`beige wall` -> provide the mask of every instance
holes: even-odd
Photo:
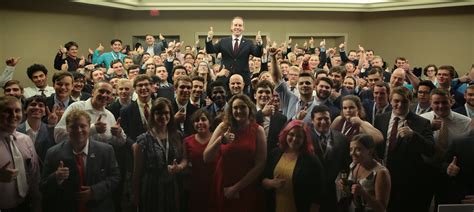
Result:
[[[164,11],[158,16],[152,17],[146,12],[137,12],[107,9],[99,7],[61,5],[60,9],[43,6],[31,9],[6,8],[0,9],[0,58],[3,62],[7,56],[22,56],[21,61],[14,76],[27,86],[31,85],[25,73],[26,67],[34,63],[43,63],[53,72],[53,58],[59,46],[72,39],[80,44],[80,54],[87,54],[88,47],[95,48],[101,41],[108,51],[110,38],[119,37],[127,44],[131,44],[133,35],[158,34],[180,35],[187,45],[193,43],[198,34],[206,34],[210,26],[214,27],[215,34],[229,34],[230,19],[234,16],[239,15],[244,17],[246,34],[254,34],[259,30],[265,35],[278,42],[282,42],[291,34],[315,35],[328,34],[344,34],[348,36],[348,45],[350,49],[355,49],[359,43],[381,55],[392,65],[395,57],[401,55],[406,56],[413,66],[423,66],[429,63],[442,64],[453,64],[459,72],[465,72],[474,62],[474,44],[473,7],[463,7],[443,9],[417,10],[398,12],[368,13],[304,12],[258,12],[224,11],[218,12]]]
[[[412,66],[424,66],[431,63],[437,65],[450,64],[454,66],[459,73],[465,73],[471,69],[471,65],[474,64],[474,7],[459,7],[457,8],[451,8],[424,10],[418,10],[365,14],[361,20],[364,25],[362,33],[362,43],[367,44],[367,47],[373,49],[393,66],[395,57],[402,56],[407,58]]]

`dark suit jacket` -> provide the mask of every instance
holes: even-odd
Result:
[[[45,158],[47,150],[56,144],[54,140],[54,127],[49,128],[46,124],[42,122],[35,141],[33,141],[35,146],[35,149],[37,154],[41,160],[41,162],[43,162]],[[26,134],[26,121],[22,123],[17,127],[17,131]]]
[[[137,136],[138,136],[143,133],[146,132],[145,126],[143,124],[142,118],[141,118],[138,104],[136,101],[132,101],[129,105],[125,107],[120,110],[120,116],[121,120],[120,124],[123,130],[127,136],[127,143],[133,144],[136,140]]]
[[[42,178],[40,186],[43,196],[43,211],[53,212],[74,211],[78,211],[77,193],[80,188],[80,178],[72,148],[68,140],[54,146],[48,150],[43,168]],[[120,180],[120,173],[117,164],[112,146],[107,144],[89,140],[89,148],[87,158],[85,174],[85,185],[90,186],[93,191],[92,198],[86,205],[89,212],[99,212],[114,211],[114,205],[112,199],[112,194],[117,187]],[[61,161],[63,161],[65,167],[69,168],[70,176],[60,185],[57,184],[55,173]]]
[[[336,195],[335,180],[337,176],[341,170],[347,170],[351,161],[349,150],[349,142],[345,136],[341,133],[335,130],[331,130],[332,150],[328,151],[324,155],[319,142],[320,142],[315,130],[314,126],[311,124],[310,126],[315,154],[319,159],[323,165],[325,176],[325,184],[326,186],[320,211],[324,212],[327,211],[336,211],[336,206],[337,202]]]
[[[458,157],[457,158],[457,165],[460,169],[459,173],[454,177],[450,177],[453,181],[449,189],[449,197],[452,198],[448,201],[451,203],[460,203],[460,200],[464,199],[465,195],[474,195],[474,154],[473,156],[474,148],[474,135],[473,135],[453,140],[447,151],[445,155],[445,159],[444,170],[446,170],[448,166],[452,161],[454,156]]]
[[[184,136],[182,137],[186,137],[190,135],[195,133],[195,132],[192,121],[191,122],[191,117],[194,112],[198,110],[198,108],[193,105],[189,103],[188,103],[186,107],[186,115],[184,123],[184,132],[181,128],[181,126],[178,122],[177,124],[177,128]],[[173,99],[172,104],[173,110],[173,116],[179,109],[175,99],[174,101]]]
[[[250,55],[261,57],[263,53],[263,45],[255,45],[252,41],[242,37],[237,55],[234,55],[233,52],[232,37],[227,37],[221,39],[218,44],[213,45],[212,41],[206,42],[206,49],[207,53],[222,53],[222,59],[221,63],[230,71],[231,75],[237,73],[242,75],[246,84],[246,85],[250,85],[250,73],[248,61]]]
[[[373,117],[374,111],[373,112],[375,102],[372,100],[367,100],[363,102],[363,107],[365,111],[366,116],[365,120],[372,124],[374,123]],[[390,112],[392,111],[392,107],[389,102],[389,104],[385,112]]]
[[[388,208],[392,211],[408,211],[412,209],[416,209],[416,211],[422,211],[426,207],[420,199],[425,198],[426,194],[424,193],[427,186],[427,177],[428,165],[424,160],[422,155],[430,157],[434,154],[434,141],[430,121],[421,117],[410,111],[406,116],[407,124],[413,131],[414,135],[410,138],[399,138],[393,151],[389,152],[385,165],[390,172],[392,185],[391,194]],[[387,112],[376,116],[374,127],[381,131],[386,141],[377,145],[377,156],[383,160],[388,137],[387,133],[392,112]],[[428,198],[431,202],[431,197]]]
[[[117,98],[113,103],[109,104],[106,108],[108,110],[113,114],[116,120],[120,117],[120,112],[123,106]]]
[[[279,142],[278,138],[280,133],[283,129],[285,126],[287,121],[287,117],[281,113],[280,112],[276,112],[271,116],[270,117],[270,123],[267,138],[267,154],[270,154],[273,150],[274,149],[278,147]],[[261,110],[259,110],[256,115],[256,122],[263,127],[264,117],[264,116]]]
[[[316,156],[305,154],[299,154],[292,176],[292,182],[286,182],[293,184],[293,194],[296,208],[298,212],[309,212],[312,204],[314,203],[320,205],[322,201],[322,197],[324,190],[324,171],[320,161]],[[264,172],[264,178],[273,179],[274,177],[273,173],[275,168],[283,154],[283,149],[277,148],[272,151],[269,155]],[[275,201],[275,190],[266,190],[266,208],[268,212],[274,212],[276,204]]]
[[[460,106],[453,110],[453,111],[463,115],[466,116],[467,116],[467,112],[465,106],[466,105],[461,105],[463,106]]]

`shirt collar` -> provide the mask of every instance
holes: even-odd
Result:
[[[328,130],[328,132],[324,134],[324,138],[325,136],[327,140],[329,139],[331,134],[331,130]],[[320,136],[321,138],[322,133],[318,132],[314,127],[313,125],[313,129],[319,138]]]
[[[141,102],[139,98],[137,98],[137,104],[138,102],[139,106],[144,107],[146,103],[147,104],[148,104],[149,107],[151,107],[151,99],[150,97],[147,103]]]
[[[73,149],[73,154],[76,155],[81,154],[79,153],[83,153],[86,157],[88,155],[89,145],[89,139],[88,139],[85,146],[84,147],[80,152],[75,152]]]
[[[239,39],[239,42],[243,41],[242,40],[242,35],[238,37],[237,37],[233,35],[232,36],[232,41],[235,41],[236,38]]]
[[[65,107],[67,107],[69,103],[69,100],[71,99],[67,98],[66,100],[62,102]],[[54,98],[53,96],[54,100],[55,103],[60,103],[60,100],[58,99],[56,94],[54,94]],[[79,97],[80,99],[80,96]]]

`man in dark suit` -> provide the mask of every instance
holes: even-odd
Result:
[[[85,211],[94,212],[115,211],[112,199],[112,194],[117,187],[120,179],[120,174],[113,149],[111,145],[99,142],[89,139],[89,133],[91,122],[90,116],[83,110],[74,109],[66,115],[66,122],[68,135],[68,139],[49,149],[46,155],[40,187],[43,195],[43,211]]]
[[[459,113],[468,117],[472,119],[474,118],[474,84],[470,84],[465,91],[464,96],[466,103],[463,105],[453,110],[455,112]]]
[[[374,125],[375,116],[386,112],[390,112],[392,109],[392,107],[389,102],[390,87],[389,84],[385,83],[386,82],[379,81],[374,85],[373,92],[373,99],[375,100],[368,100],[368,99],[363,102],[363,106],[366,113],[366,120],[373,125]]]
[[[418,115],[420,115],[424,113],[429,112],[432,110],[430,100],[430,94],[432,90],[436,88],[434,84],[429,80],[423,80],[418,84],[418,88],[416,90],[416,95],[417,97],[410,106],[410,110],[414,112]]]
[[[131,103],[131,96],[134,90],[132,85],[132,81],[128,79],[119,79],[117,83],[117,90],[118,98],[113,102],[106,107],[114,116],[116,120],[118,120],[120,116],[120,112],[122,108],[124,108]]]
[[[231,29],[232,33],[231,37],[222,38],[217,44],[213,45],[212,42],[213,35],[214,35],[213,29],[211,26],[206,42],[206,49],[207,53],[222,53],[222,64],[225,68],[229,70],[231,75],[237,73],[243,76],[246,87],[249,87],[251,80],[250,81],[251,75],[249,68],[249,56],[252,55],[256,57],[261,57],[263,53],[263,45],[261,37],[259,31],[256,37],[256,45],[253,44],[253,42],[247,39],[243,38],[244,27],[243,18],[241,17],[235,17],[232,21],[230,29]],[[246,93],[248,93],[248,89],[245,89]]]
[[[191,115],[199,109],[189,102],[192,88],[192,79],[188,76],[180,76],[176,78],[174,85],[176,89],[176,99],[172,103],[173,110],[175,114],[174,115],[178,130],[182,132],[185,137],[194,133],[194,129],[193,124],[191,120]]]
[[[166,40],[162,34],[160,33],[159,35],[160,43],[155,43],[155,39],[153,35],[149,34],[147,34],[145,38],[146,39],[146,43],[147,45],[143,48],[144,52],[149,53],[151,56],[158,55],[168,47]]]
[[[468,204],[474,204],[474,181],[471,179],[474,179],[474,159],[472,150],[474,149],[474,142],[472,142],[474,139],[474,130],[470,133],[472,134],[453,140],[446,153],[445,158],[445,162],[443,166],[446,173],[450,176],[453,182],[449,188],[447,196],[451,198],[447,201],[450,203],[457,204],[461,203]]]
[[[41,162],[44,160],[47,150],[51,147],[55,145],[54,138],[54,125],[58,121],[56,114],[48,114],[49,121],[51,121],[52,125],[51,127],[47,124],[41,121],[45,113],[45,107],[46,99],[42,96],[36,95],[25,100],[24,110],[26,115],[26,120],[17,127],[17,131],[25,134],[29,136],[32,140],[34,144],[36,152]],[[54,116],[56,117],[55,120],[51,120]]]
[[[278,136],[285,126],[287,121],[287,117],[280,112],[276,104],[278,104],[279,99],[277,93],[273,94],[273,86],[270,81],[265,80],[261,80],[256,86],[256,91],[254,95],[256,102],[257,110],[256,119],[257,123],[263,127],[267,137],[267,153],[270,154],[274,148],[278,147]],[[272,96],[276,94],[276,98]]]
[[[314,146],[315,155],[317,155],[323,166],[325,174],[325,185],[327,185],[324,192],[323,199],[320,210],[322,212],[330,212],[337,211],[337,203],[335,183],[337,176],[341,170],[348,170],[351,159],[350,160],[349,147],[349,143],[347,139],[344,135],[337,131],[330,129],[331,122],[330,113],[330,109],[325,105],[319,105],[312,108],[311,115],[312,123],[310,127],[312,132],[313,148]]]
[[[227,105],[226,98],[226,91],[224,83],[217,81],[213,81],[215,82],[212,82],[208,90],[207,91],[207,96],[211,99],[213,103],[207,106],[206,108],[209,113],[214,121],[214,123],[218,123],[223,120],[224,110]]]
[[[426,179],[430,177],[426,174],[428,167],[422,156],[432,156],[434,153],[434,141],[430,121],[419,116],[409,110],[409,106],[412,100],[412,92],[403,86],[393,88],[390,96],[392,108],[392,111],[375,116],[374,126],[384,134],[385,142],[377,143],[377,153],[379,158],[383,159],[384,164],[391,173],[392,186],[389,203],[387,211],[428,211],[432,198],[432,194],[429,190],[430,183]]]

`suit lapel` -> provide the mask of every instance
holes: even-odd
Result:
[[[86,185],[88,185],[92,184],[93,180],[93,175],[98,173],[95,172],[97,163],[98,163],[96,156],[97,152],[97,149],[95,143],[90,140],[89,141],[89,148],[87,157],[87,161],[85,173],[86,177]]]

